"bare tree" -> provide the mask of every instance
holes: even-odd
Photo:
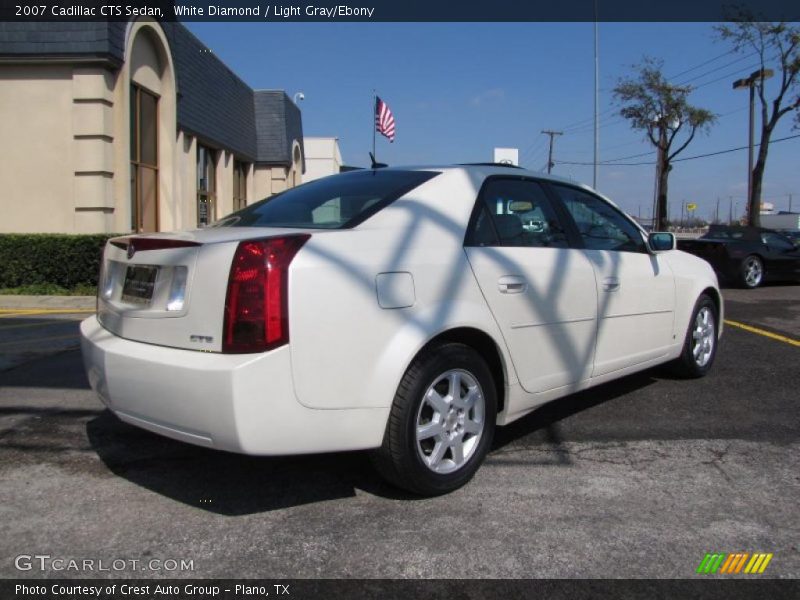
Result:
[[[800,70],[800,28],[783,22],[754,22],[745,16],[740,20],[720,25],[715,28],[719,37],[733,45],[734,50],[740,53],[756,52],[762,68],[752,75],[749,81],[754,88],[760,105],[761,123],[761,133],[757,156],[752,173],[752,185],[748,202],[749,225],[760,226],[760,216],[762,185],[771,137],[778,122],[783,116],[800,107],[800,88],[798,74]],[[775,85],[766,84],[766,70],[771,67],[776,71]],[[768,97],[766,88],[774,87],[774,95]]]
[[[672,84],[663,76],[663,60],[645,57],[641,63],[634,66],[636,73],[633,77],[620,79],[613,91],[616,100],[621,106],[620,115],[630,121],[631,127],[636,130],[644,131],[648,139],[657,148],[657,199],[654,224],[657,230],[665,229],[668,216],[667,211],[668,179],[672,160],[688,146],[698,132],[707,131],[717,118],[710,111],[688,104],[688,96],[693,90],[692,86]]]

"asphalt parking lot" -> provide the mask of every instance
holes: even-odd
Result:
[[[104,409],[86,384],[77,347],[77,327],[83,313],[5,311],[0,322],[0,577],[84,576],[195,577],[426,577],[437,578],[554,577],[692,578],[706,552],[769,552],[775,556],[761,577],[800,578],[800,346],[800,285],[773,286],[752,291],[725,289],[727,319],[758,331],[727,325],[712,374],[702,380],[678,381],[655,369],[550,404],[499,432],[487,462],[470,485],[449,496],[432,499],[413,498],[388,487],[374,474],[364,453],[282,458],[252,458],[201,449],[165,439],[125,425]],[[168,572],[131,567],[106,573],[16,569],[15,556],[44,554],[63,559],[192,561],[192,569]]]

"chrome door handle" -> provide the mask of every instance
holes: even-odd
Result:
[[[526,291],[527,287],[527,283],[524,278],[517,276],[503,276],[498,279],[498,288],[501,293],[522,293]]]
[[[620,287],[620,283],[618,279],[614,277],[610,277],[604,279],[602,283],[603,290],[609,292],[617,291]]]

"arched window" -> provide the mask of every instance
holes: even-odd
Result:
[[[136,84],[130,84],[130,105],[131,109],[130,120],[131,133],[130,138],[131,175],[131,230],[138,232],[152,232],[158,229],[158,97]]]
[[[216,152],[205,146],[198,144],[197,149],[197,227],[204,227],[217,220],[216,209]]]
[[[160,160],[159,144],[160,122],[159,107],[166,64],[165,51],[158,37],[150,27],[143,27],[135,32],[129,58],[130,78],[130,174],[131,230],[138,232],[153,232],[159,230],[159,172]]]
[[[301,182],[301,173],[302,169],[301,154],[299,146],[295,146],[293,154],[292,179],[292,187],[299,185]]]

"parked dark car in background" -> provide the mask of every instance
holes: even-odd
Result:
[[[721,278],[747,288],[755,288],[767,281],[800,281],[800,248],[786,235],[773,230],[753,227],[712,225],[707,233],[698,239],[690,240],[678,240],[678,248],[708,261]]]

